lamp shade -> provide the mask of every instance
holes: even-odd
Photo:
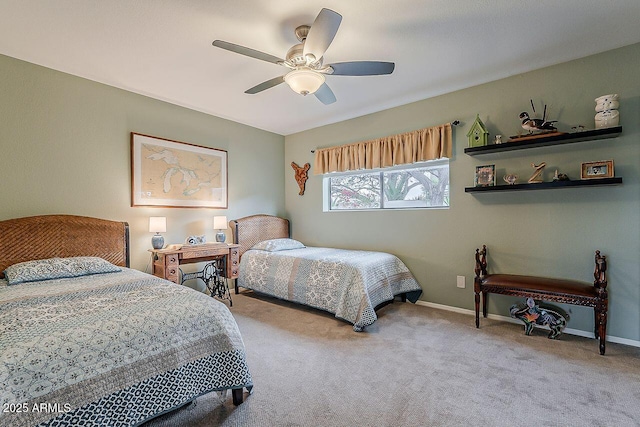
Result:
[[[227,217],[225,216],[214,216],[213,228],[217,230],[227,229],[228,228],[227,223]]]
[[[284,76],[285,82],[296,92],[303,95],[312,94],[316,92],[325,81],[324,75],[309,69],[304,68],[291,71]]]
[[[162,232],[166,232],[166,217],[150,217],[149,220],[149,232],[154,232],[158,233]]]

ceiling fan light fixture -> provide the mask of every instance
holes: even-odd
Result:
[[[324,75],[306,68],[289,71],[284,77],[285,82],[290,86],[293,91],[303,95],[313,94],[324,84],[325,80]]]
[[[329,9],[323,8],[317,16],[312,26],[303,25],[296,28],[295,33],[299,43],[289,49],[284,59],[253,49],[220,40],[214,40],[213,46],[253,58],[285,67],[289,70],[284,76],[280,75],[248,89],[245,93],[253,95],[286,82],[294,92],[304,95],[313,94],[321,102],[326,105],[336,102],[336,98],[332,90],[325,82],[325,75],[358,76],[372,76],[390,74],[394,71],[395,64],[391,62],[371,61],[352,61],[323,65],[323,58],[326,51],[334,39],[341,23],[342,16],[336,12]]]

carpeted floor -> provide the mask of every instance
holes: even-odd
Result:
[[[600,357],[596,340],[567,335],[553,341],[546,338],[547,331],[539,330],[525,337],[522,326],[483,318],[477,330],[471,316],[398,302],[379,309],[379,320],[363,333],[355,333],[350,325],[325,313],[265,297],[257,297],[249,291],[233,297],[232,311],[242,333],[255,386],[252,395],[245,394],[245,403],[235,408],[230,397],[213,393],[200,397],[195,403],[149,422],[144,427],[203,426],[501,426],[526,425],[555,426],[640,426],[640,349],[607,342],[607,354]]]

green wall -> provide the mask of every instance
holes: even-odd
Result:
[[[608,333],[621,341],[640,342],[640,134],[639,126],[640,112],[640,44],[612,51],[285,137],[284,137],[0,55],[0,142],[3,164],[0,174],[0,219],[62,212],[130,222],[132,268],[146,269],[149,259],[150,235],[147,231],[148,216],[168,216],[167,242],[180,242],[189,234],[205,234],[213,240],[212,216],[224,213],[230,219],[260,212],[289,216],[294,236],[308,244],[389,251],[405,261],[424,289],[423,301],[465,309],[473,309],[473,251],[481,244],[488,245],[491,271],[568,277],[592,281],[593,251],[598,248],[609,257],[610,313]],[[314,163],[310,149],[364,140],[448,122],[458,118],[463,124],[454,129],[454,152],[451,162],[451,209],[323,213],[321,177],[310,174],[304,197],[300,196],[289,163]],[[130,131],[227,150],[229,155],[229,209],[130,208]],[[595,97],[610,93],[620,93],[623,134],[619,138],[476,157],[465,156],[466,133],[478,112],[493,135],[512,135],[519,131],[518,113],[530,110],[529,99],[548,106],[550,118],[559,120],[561,131],[578,124],[593,126]],[[477,195],[464,194],[464,187],[472,185],[475,165],[496,164],[499,178],[508,171],[526,179],[531,173],[530,163],[547,162],[545,177],[548,181],[556,168],[576,179],[582,161],[614,159],[616,175],[624,178],[623,186]],[[573,313],[568,327],[588,332],[593,328],[592,312],[587,308],[567,306]],[[513,298],[490,296],[489,312],[506,315]],[[456,288],[456,275],[466,275],[467,288]]]
[[[287,171],[285,182],[286,212],[291,220],[294,237],[310,245],[387,251],[396,254],[406,263],[424,289],[422,299],[426,302],[473,310],[473,253],[482,243],[488,246],[490,271],[565,277],[593,282],[594,252],[597,248],[610,259],[608,272],[610,301],[608,333],[620,342],[640,341],[640,110],[640,43],[631,46],[467,89],[285,137],[285,164],[313,162],[312,149],[371,139],[444,123],[459,119],[462,125],[454,128],[454,150],[450,164],[451,204],[450,209],[322,213],[322,177],[310,174],[304,196],[299,196],[292,170]],[[534,100],[538,113],[548,104],[548,118],[558,120],[559,129],[567,131],[578,123],[593,129],[595,98],[610,93],[619,93],[622,135],[616,139],[596,141],[471,157],[462,152],[467,145],[466,134],[478,113],[493,136],[502,133],[504,140],[520,131],[519,112],[531,111],[530,99]],[[614,159],[616,175],[624,178],[622,186],[470,195],[463,192],[465,187],[473,185],[475,166],[495,163],[499,181],[505,173],[517,173],[525,182],[532,173],[531,163],[546,161],[545,180],[551,180],[555,168],[575,179],[580,178],[580,162]],[[571,310],[572,319],[567,327],[590,333],[593,329],[593,311],[585,307],[564,306]],[[489,312],[506,316],[514,298],[490,295]],[[456,288],[456,275],[466,276],[466,289]]]
[[[208,241],[214,241],[213,215],[226,215],[230,219],[261,212],[282,215],[284,211],[284,137],[243,125],[0,55],[0,151],[2,155],[2,167],[0,171],[0,219],[55,213],[83,215],[129,222],[131,235],[131,266],[144,271],[150,259],[151,235],[148,231],[148,216],[167,216],[167,233],[163,234],[167,243],[182,243],[187,235],[206,234]],[[134,132],[221,149],[228,151],[229,209],[214,209],[153,208],[131,207],[130,132]]]

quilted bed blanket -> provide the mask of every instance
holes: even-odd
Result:
[[[422,289],[404,263],[395,256],[387,253],[314,247],[304,247],[296,249],[274,251],[251,249],[243,254],[240,265],[238,282],[239,286],[282,299],[306,305],[333,313],[336,317],[352,323],[355,331],[360,331],[377,320],[375,307],[384,302],[393,300],[395,295],[406,293],[409,300],[415,303],[421,294]]]
[[[226,306],[206,295],[138,271],[124,268],[117,272],[79,277],[46,280],[7,286],[6,280],[0,280],[0,391],[0,426],[132,426],[181,406],[200,395],[216,390],[252,388],[252,379],[245,360],[245,348],[235,320]]]

